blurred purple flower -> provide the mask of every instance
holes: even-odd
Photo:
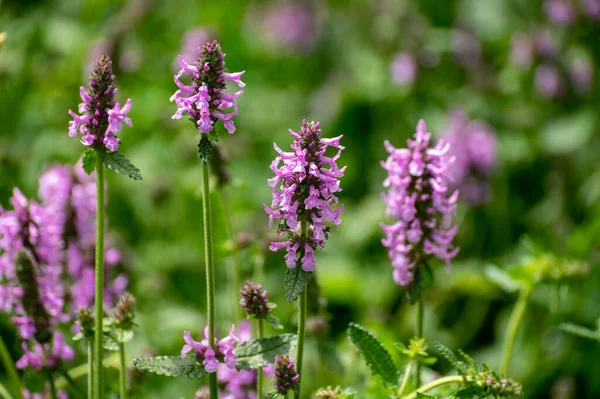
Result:
[[[548,60],[555,58],[558,52],[558,48],[554,40],[549,31],[542,29],[536,29],[533,34],[534,47],[538,55],[544,59]]]
[[[593,19],[600,19],[600,0],[581,0],[581,6],[583,10],[587,15]]]
[[[472,33],[466,30],[456,28],[452,30],[452,51],[457,62],[462,65],[469,68],[475,67],[480,63],[481,57],[481,44],[478,38]]]
[[[197,58],[200,50],[205,43],[209,41],[210,35],[207,29],[198,27],[187,30],[184,35],[180,56],[186,63],[193,64]],[[177,58],[175,61],[175,70],[180,69]]]
[[[569,75],[573,85],[574,89],[579,93],[586,93],[590,91],[593,84],[594,76],[594,68],[592,64],[588,59],[584,58],[577,58],[572,61],[569,65]]]
[[[50,388],[48,384],[46,384],[43,392],[39,393],[35,393],[31,392],[26,389],[22,389],[23,399],[52,399]],[[68,394],[63,390],[59,390],[56,394],[58,399],[69,399]]]
[[[329,228],[324,224],[329,222],[339,226],[341,222],[340,215],[344,209],[343,205],[333,209],[338,203],[335,193],[340,192],[340,179],[344,174],[345,168],[338,168],[337,162],[344,148],[340,143],[343,136],[327,139],[321,137],[320,123],[303,121],[302,126],[298,133],[289,130],[294,140],[291,146],[292,152],[284,152],[274,143],[275,149],[279,154],[271,164],[271,169],[276,175],[268,181],[273,190],[273,200],[270,208],[265,203],[264,208],[269,217],[269,227],[272,227],[274,220],[281,219],[278,234],[288,233],[289,241],[271,243],[270,250],[275,251],[286,248],[285,262],[289,268],[296,268],[300,256],[303,270],[312,272],[315,267],[314,251],[317,247],[324,248],[324,241],[328,238]],[[337,149],[337,154],[331,158],[325,155],[328,146]],[[301,221],[307,222],[308,228],[305,234],[301,232]]]
[[[178,109],[172,118],[179,119],[185,114],[190,116],[190,120],[197,126],[201,133],[209,133],[213,131],[214,123],[218,120],[222,120],[225,127],[230,134],[235,132],[233,117],[238,114],[237,98],[243,94],[245,84],[240,80],[246,71],[234,73],[225,72],[225,54],[221,50],[220,44],[216,40],[211,43],[206,43],[203,47],[198,49],[198,58],[194,64],[189,64],[179,55],[179,63],[182,69],[175,75],[174,80],[179,88],[170,98],[171,102],[175,101]],[[241,90],[231,94],[224,92],[226,81],[234,82]],[[185,85],[178,79],[186,72],[192,75],[192,85]],[[222,111],[230,109],[228,113]]]
[[[534,53],[533,42],[531,36],[527,34],[516,33],[512,35],[512,43],[511,50],[510,59],[512,63],[522,67],[526,68],[530,66],[533,60]]]
[[[459,251],[452,243],[458,227],[452,224],[458,198],[458,191],[450,192],[448,185],[450,179],[449,164],[454,160],[448,155],[449,145],[440,139],[435,147],[430,146],[431,133],[427,133],[425,123],[422,119],[418,124],[414,138],[407,141],[408,149],[397,149],[386,140],[385,146],[390,155],[381,165],[389,173],[383,184],[387,191],[382,197],[387,207],[387,214],[397,220],[394,224],[381,226],[387,236],[381,242],[387,248],[394,269],[393,278],[398,285],[407,286],[413,281],[415,270],[431,255],[445,262],[448,269],[452,260]]]
[[[450,145],[449,155],[455,158],[449,167],[452,180],[449,185],[451,189],[460,189],[461,198],[472,204],[477,204],[487,201],[490,195],[488,180],[496,162],[497,140],[491,128],[487,123],[480,121],[472,121],[460,110],[454,110],[449,113],[445,128],[440,132],[440,136]]]
[[[570,0],[546,0],[543,5],[544,11],[551,22],[558,25],[568,26],[574,21],[575,15],[575,10],[573,5]]]
[[[415,59],[411,55],[404,53],[399,53],[395,55],[395,56],[390,68],[393,82],[400,85],[409,85],[413,84],[417,76],[418,68]]]
[[[555,98],[559,95],[562,88],[562,81],[558,71],[554,66],[547,64],[542,64],[535,69],[535,86],[536,90],[541,97],[548,99]]]

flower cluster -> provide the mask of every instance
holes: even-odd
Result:
[[[42,371],[48,369],[52,370],[58,368],[64,360],[72,360],[74,356],[74,351],[65,343],[63,335],[57,331],[53,333],[53,340],[50,342],[42,343],[32,340],[32,344],[25,342],[21,343],[24,354],[16,363],[16,367],[20,369],[29,368],[38,371]]]
[[[396,84],[401,85],[412,85],[417,78],[418,70],[418,66],[415,58],[411,55],[407,53],[399,53],[395,55],[390,68],[392,77],[392,81]]]
[[[131,107],[131,99],[128,99],[123,107],[113,99],[117,90],[113,85],[114,77],[112,73],[112,63],[109,57],[103,55],[95,65],[89,80],[89,88],[80,87],[80,95],[83,102],[78,107],[79,115],[69,109],[69,114],[74,118],[69,123],[69,136],[74,137],[80,132],[83,136],[81,141],[85,146],[101,150],[107,149],[111,151],[117,151],[120,140],[116,135],[121,129],[123,124],[132,125],[131,119],[127,115]]]
[[[213,373],[217,371],[220,363],[224,363],[230,368],[235,369],[237,356],[233,353],[236,343],[240,342],[240,338],[235,335],[235,325],[233,325],[229,335],[218,342],[215,337],[215,342],[214,349],[209,345],[208,336],[208,326],[204,331],[204,339],[200,342],[194,341],[191,335],[188,331],[184,331],[184,339],[185,343],[180,354],[184,356],[190,353],[194,353],[197,357],[199,362],[204,365],[206,372]]]
[[[50,386],[46,385],[43,392],[39,393],[34,393],[29,391],[25,389],[22,390],[23,398],[26,399],[46,399],[50,398],[55,399],[51,397]],[[56,399],[69,399],[67,394],[64,390],[60,390],[56,392]]]
[[[270,314],[270,309],[267,297],[267,291],[263,289],[261,285],[257,285],[253,284],[248,280],[243,288],[240,292],[242,298],[240,304],[245,310],[247,315],[252,316],[255,318],[260,319],[264,318]]]
[[[490,396],[500,398],[520,398],[523,394],[523,390],[521,384],[507,377],[500,376],[488,369],[481,370],[477,367],[470,367],[464,375],[465,382],[466,382],[477,390],[481,396],[486,397]]]
[[[188,64],[180,55],[178,60],[182,69],[175,75],[174,80],[179,88],[170,99],[176,103],[178,109],[172,118],[179,119],[185,114],[189,115],[191,120],[197,126],[201,133],[210,133],[214,127],[214,123],[218,120],[222,120],[226,129],[230,133],[234,133],[235,127],[233,117],[238,114],[237,98],[243,93],[245,85],[241,79],[245,72],[231,73],[225,72],[225,54],[221,50],[221,45],[216,41],[207,42],[202,48],[198,48],[199,52],[197,60],[193,65]],[[225,93],[226,81],[231,81],[238,85],[241,89],[233,94]],[[185,73],[189,73],[192,77],[191,85],[185,85],[179,79]]]
[[[449,114],[445,129],[439,134],[450,146],[449,155],[454,156],[454,161],[449,167],[452,178],[450,189],[459,188],[462,198],[470,203],[476,204],[488,201],[490,194],[490,190],[488,182],[489,177],[495,165],[497,148],[497,140],[490,126],[482,121],[470,121],[466,114],[459,110],[453,110]]]
[[[135,298],[126,292],[119,300],[116,306],[114,318],[115,318],[115,326],[118,328],[131,328],[134,322],[135,316]]]
[[[344,147],[339,144],[343,136],[327,139],[321,138],[321,130],[318,122],[309,122],[303,121],[302,126],[298,133],[289,130],[294,140],[291,146],[292,152],[284,152],[274,143],[275,149],[279,154],[271,164],[271,169],[276,175],[267,182],[273,189],[273,200],[270,208],[264,204],[264,209],[270,215],[269,228],[275,219],[280,219],[278,234],[288,233],[289,241],[271,243],[270,249],[276,251],[286,247],[287,253],[285,258],[288,268],[295,268],[300,257],[304,271],[313,271],[315,267],[314,251],[317,247],[324,248],[324,240],[328,238],[329,228],[324,224],[329,222],[339,226],[341,222],[340,215],[344,208],[343,204],[334,210],[333,207],[339,202],[336,193],[341,191],[340,179],[344,174],[345,168],[338,168],[337,162]],[[331,158],[325,155],[328,147],[337,148],[337,154]],[[305,232],[301,227],[304,223],[307,227]]]
[[[296,369],[295,360],[291,359],[287,353],[283,356],[277,356],[275,359],[274,384],[276,391],[284,396],[288,391],[292,391],[296,389],[298,385],[300,377]]]
[[[457,226],[451,226],[458,198],[458,190],[450,194],[448,183],[450,175],[449,168],[452,158],[448,158],[449,145],[440,140],[435,147],[430,147],[431,133],[427,133],[425,122],[421,120],[418,124],[414,138],[407,141],[408,149],[397,149],[386,141],[385,146],[390,155],[381,166],[389,173],[383,184],[388,190],[382,197],[387,206],[387,214],[398,220],[392,225],[381,225],[387,237],[381,241],[388,251],[394,269],[393,276],[396,283],[406,287],[413,281],[415,269],[429,256],[434,256],[445,262],[448,266],[459,250],[451,244],[457,231]]]

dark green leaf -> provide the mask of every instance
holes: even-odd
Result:
[[[321,359],[326,368],[330,370],[341,374],[344,373],[344,367],[340,358],[336,346],[330,341],[322,338],[317,340],[317,348]]]
[[[431,395],[419,392],[417,392],[416,398],[419,399],[436,399],[439,397]]]
[[[280,330],[284,328],[279,319],[275,316],[271,314],[269,314],[264,320],[272,327],[275,329],[276,329]]]
[[[202,160],[204,164],[207,164],[210,160],[212,152],[212,146],[211,142],[205,133],[201,135],[202,136],[200,141],[198,145],[198,151],[200,159]]]
[[[107,152],[104,154],[103,161],[108,168],[113,170],[120,174],[126,175],[135,180],[143,180],[139,169],[134,166],[129,160],[117,151],[113,152]]]
[[[204,367],[200,364],[194,354],[190,354],[184,357],[178,356],[164,356],[133,359],[133,363],[137,368],[161,375],[177,377],[183,377],[191,379],[201,379],[205,374]]]
[[[270,363],[273,363],[275,357],[290,352],[291,348],[296,345],[297,337],[295,334],[283,334],[275,336],[243,342],[233,351],[237,357],[236,364],[238,370],[248,370],[255,369],[259,367],[263,367]]]
[[[421,297],[423,291],[427,288],[433,285],[433,273],[431,269],[427,263],[424,262],[419,264],[415,271],[413,281],[407,289],[407,294],[408,300],[412,303],[416,303]]]
[[[290,303],[294,301],[303,293],[306,286],[310,280],[312,272],[306,272],[299,265],[292,269],[288,268],[286,271],[284,279],[286,300]]]
[[[82,159],[82,166],[85,173],[89,175],[90,174],[95,170],[96,162],[96,152],[94,149],[88,148],[85,152]]]
[[[562,331],[579,336],[580,337],[591,339],[595,340],[600,341],[600,331],[595,331],[585,327],[570,323],[562,323],[559,327]]]
[[[435,345],[440,352],[452,365],[454,367],[460,372],[458,373],[464,373],[468,370],[464,362],[458,360],[456,356],[450,349],[443,345],[439,344]]]
[[[354,323],[350,323],[348,330],[348,335],[350,340],[359,351],[365,359],[367,364],[371,370],[373,374],[381,376],[386,384],[392,385],[396,385],[398,381],[399,372],[391,356],[384,346],[372,335],[364,328]]]

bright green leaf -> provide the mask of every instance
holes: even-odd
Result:
[[[165,356],[142,358],[137,358],[133,360],[133,363],[137,368],[161,375],[177,377],[182,377],[192,379],[201,379],[205,374],[204,368],[198,361],[196,355],[191,354],[184,357],[178,356]]]
[[[312,273],[304,271],[301,266],[297,266],[293,269],[287,268],[284,279],[286,300],[290,303],[296,300],[303,292],[310,280]]]
[[[108,168],[113,170],[120,174],[126,175],[135,180],[143,180],[139,169],[134,166],[128,159],[118,152],[114,151],[115,152],[107,152],[104,154],[103,161]]]
[[[259,339],[254,339],[250,341],[243,342],[232,352],[237,356],[236,365],[238,370],[249,370],[258,368],[274,362],[274,358],[290,352],[291,348],[296,345],[297,337],[295,334],[283,334],[275,336]]]
[[[85,173],[89,175],[90,174],[95,170],[96,162],[96,152],[94,149],[88,148],[85,152],[82,159],[82,166]]]
[[[391,356],[384,346],[372,335],[365,329],[361,326],[354,323],[350,323],[348,330],[349,339],[362,355],[373,374],[381,376],[386,384],[392,385],[396,385],[398,381],[399,372]]]

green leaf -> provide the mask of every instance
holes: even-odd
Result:
[[[116,341],[120,343],[126,343],[130,341],[134,336],[134,332],[130,329],[127,329],[117,328],[115,334]]]
[[[291,348],[296,345],[297,339],[296,334],[283,334],[275,336],[259,339],[255,339],[241,343],[238,347],[234,349],[233,353],[237,355],[236,366],[238,370],[248,370],[255,369],[259,367],[263,367],[270,363],[273,363],[275,357],[290,352]]]
[[[139,169],[134,166],[129,160],[117,151],[112,152],[105,152],[103,159],[104,165],[111,169],[120,174],[126,175],[135,180],[143,180]]]
[[[202,160],[204,164],[207,164],[210,160],[212,152],[212,145],[210,140],[205,133],[201,135],[202,136],[200,141],[198,145],[198,151],[200,159]]]
[[[562,323],[559,327],[562,331],[579,336],[580,337],[591,339],[595,340],[600,341],[600,332],[592,330],[583,326],[578,325],[570,323]]]
[[[85,173],[89,175],[90,174],[95,170],[96,162],[96,152],[94,149],[88,148],[85,152],[82,159],[82,166]]]
[[[497,285],[505,291],[508,292],[517,292],[521,287],[523,285],[516,281],[504,270],[496,266],[490,265],[485,268],[485,273],[486,277]]]
[[[271,314],[269,314],[264,320],[273,328],[279,330],[283,329],[284,328],[279,319],[275,316]]]
[[[342,362],[339,356],[338,351],[334,343],[326,339],[317,339],[317,348],[321,359],[326,368],[332,371],[334,371],[340,374],[344,374],[344,367]]]
[[[292,269],[288,268],[286,271],[284,279],[285,289],[285,294],[287,302],[290,303],[296,300],[304,291],[311,278],[312,272],[306,272],[299,265]]]
[[[464,362],[458,360],[456,356],[450,349],[445,346],[441,344],[437,344],[436,346],[437,348],[440,352],[452,365],[454,367],[460,372],[458,373],[464,373],[468,370]]]
[[[118,351],[119,349],[119,344],[115,338],[110,335],[105,334],[104,333],[103,345],[104,349],[108,351]]]
[[[271,391],[273,392],[269,392],[266,396],[267,399],[275,399],[280,397],[280,394],[276,391]]]
[[[137,358],[133,360],[133,364],[138,368],[144,370],[160,375],[178,377],[182,377],[190,379],[201,379],[206,373],[203,366],[198,361],[195,354],[190,354],[184,357],[178,356],[165,356],[141,358]]]
[[[384,346],[372,335],[365,329],[361,326],[354,323],[350,323],[348,330],[349,339],[362,355],[373,374],[381,376],[386,384],[392,385],[396,385],[398,381],[399,372],[391,356]]]
[[[416,398],[419,399],[436,399],[439,397],[431,395],[419,392],[417,392]]]
[[[72,339],[74,341],[79,341],[85,338],[85,336],[84,334],[80,332],[80,333],[75,334]]]
[[[433,286],[433,274],[432,270],[429,265],[425,261],[416,268],[413,281],[408,288],[407,291],[408,300],[412,303],[416,303],[421,297],[423,291],[427,288]]]

